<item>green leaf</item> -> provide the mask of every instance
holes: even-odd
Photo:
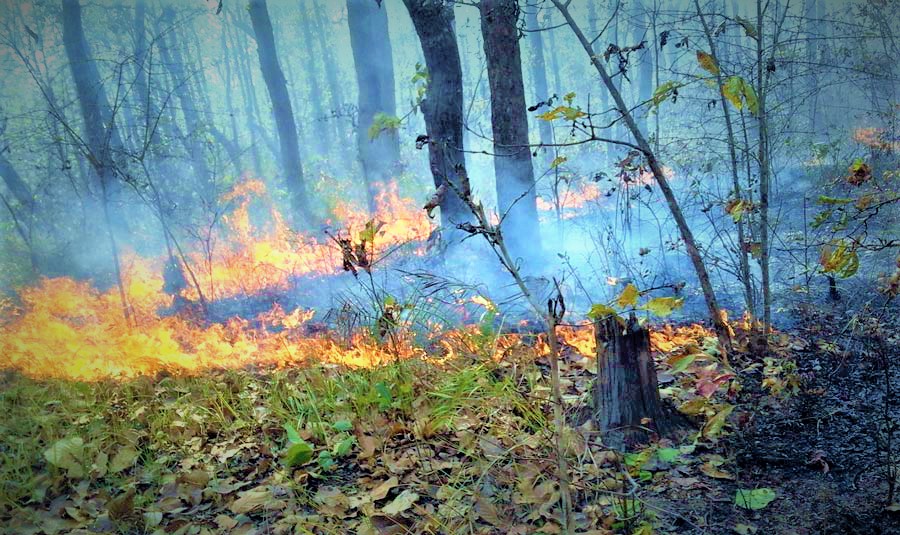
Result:
[[[821,204],[832,205],[839,205],[848,204],[854,202],[854,199],[848,198],[839,198],[822,195],[820,195],[816,201]]]
[[[698,355],[694,354],[688,354],[679,356],[670,361],[671,368],[670,373],[676,373],[684,371],[687,367],[695,361]]]
[[[742,78],[738,76],[729,76],[722,87],[722,91],[727,100],[733,104],[736,109],[741,110],[744,104],[742,99],[744,82]]]
[[[353,429],[352,423],[348,420],[341,420],[333,423],[332,426],[336,431],[345,432],[349,431]]]
[[[291,445],[284,456],[284,464],[289,468],[305,464],[312,459],[314,448],[311,444],[299,438],[299,441]]]
[[[348,455],[356,441],[355,436],[349,436],[340,441],[335,445],[333,449],[333,453],[335,457],[342,457]]]
[[[758,35],[754,25],[749,21],[737,15],[736,20],[743,28],[747,36],[755,39]]]
[[[629,283],[618,297],[616,300],[616,304],[621,308],[625,308],[636,304],[640,294],[637,288],[633,284]]]
[[[604,304],[593,304],[588,312],[587,317],[594,320],[598,320],[603,318],[607,316],[617,316],[616,310],[611,307]]]
[[[684,299],[672,297],[658,297],[649,300],[642,308],[659,317],[665,317],[671,314],[675,310],[680,309],[684,303]]]
[[[726,99],[734,105],[736,109],[741,110],[745,105],[753,115],[757,115],[758,111],[758,99],[755,91],[752,85],[743,78],[737,75],[728,77],[722,88],[722,92]]]
[[[702,430],[703,436],[711,439],[716,437],[719,435],[723,428],[727,418],[734,410],[734,406],[730,405],[727,405],[711,418],[707,421]]]
[[[652,106],[658,106],[663,102],[676,93],[678,89],[683,85],[673,81],[668,81],[656,88],[652,98]]]
[[[737,506],[747,509],[754,510],[762,509],[769,505],[777,496],[775,491],[770,488],[759,488],[751,490],[741,489],[736,490],[734,502]]]
[[[563,98],[567,104],[571,105],[573,101],[576,96],[576,92],[568,92]]]
[[[139,452],[132,446],[124,446],[118,450],[109,463],[109,472],[114,473],[120,472],[134,465],[139,456]]]
[[[657,452],[657,458],[662,462],[669,463],[673,463],[681,454],[680,450],[676,448],[660,448]]]
[[[370,141],[376,139],[383,131],[395,131],[399,129],[402,121],[399,117],[381,112],[377,112],[374,116],[372,124],[368,127],[368,136]]]
[[[286,431],[289,443],[295,444],[298,443],[303,442],[298,432],[294,426],[288,423],[284,424],[285,431]]]
[[[378,398],[379,408],[382,410],[389,409],[393,401],[393,398],[391,392],[386,383],[382,382],[377,382],[374,386]]]
[[[705,52],[699,50],[695,53],[700,67],[714,75],[719,74],[719,68],[713,56]]]
[[[555,168],[562,164],[568,160],[568,158],[564,156],[558,156],[550,163],[550,169]]]
[[[317,462],[321,469],[325,470],[329,470],[337,464],[334,460],[331,453],[327,451],[321,451],[318,456]]]
[[[85,475],[83,464],[84,448],[84,442],[79,436],[69,437],[56,442],[47,449],[43,454],[46,460],[52,465],[66,470],[70,478],[79,478]]]
[[[818,214],[817,214],[811,224],[811,226],[814,230],[818,228],[828,221],[832,214],[832,210],[826,210]]]

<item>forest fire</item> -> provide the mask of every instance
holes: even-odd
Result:
[[[67,278],[42,279],[37,285],[20,290],[20,305],[6,304],[3,316],[9,319],[0,326],[0,367],[17,369],[30,376],[92,380],[110,377],[130,377],[162,371],[189,372],[212,368],[238,368],[252,365],[281,366],[303,362],[314,355],[318,361],[355,366],[369,366],[415,355],[417,351],[402,340],[394,340],[390,349],[356,335],[342,342],[328,336],[308,336],[304,328],[315,312],[299,308],[287,314],[279,305],[253,318],[233,318],[222,324],[205,325],[185,314],[163,316],[160,311],[171,306],[175,297],[165,292],[161,258],[149,259],[130,254],[122,262],[123,287],[129,315],[123,314],[121,298],[116,288],[100,291],[89,283]],[[268,202],[269,227],[259,229],[251,225],[250,204],[255,199],[267,200],[265,185],[256,179],[239,183],[222,201],[238,203],[225,217],[225,228],[215,240],[222,245],[209,253],[193,252],[187,255],[192,266],[206,266],[198,270],[203,290],[212,298],[246,296],[289,288],[296,277],[334,274],[340,270],[340,252],[333,243],[291,231],[278,211]],[[353,241],[369,220],[381,221],[374,242],[375,254],[407,242],[424,240],[431,230],[429,221],[410,199],[400,199],[395,185],[389,185],[376,197],[378,211],[372,216],[343,204],[336,209],[337,219]],[[187,300],[197,300],[196,290],[189,285],[182,293]]]
[[[265,290],[285,290],[300,276],[333,274],[340,269],[340,248],[320,237],[293,232],[268,197],[263,181],[251,179],[240,183],[222,198],[223,203],[236,203],[236,207],[224,217],[225,226],[213,242],[223,244],[210,251],[196,251],[189,255],[190,265],[201,266],[201,287],[207,298],[214,299],[252,294]],[[391,183],[384,186],[376,198],[377,213],[370,215],[346,203],[340,203],[334,209],[335,221],[353,241],[358,241],[359,234],[370,220],[378,224],[377,239],[373,241],[375,257],[389,249],[408,242],[424,241],[433,228],[425,214],[409,199],[400,198],[396,184]],[[255,227],[251,221],[251,205],[255,200],[264,204],[268,213],[267,226]],[[188,299],[198,299],[196,288],[188,288],[184,293]]]

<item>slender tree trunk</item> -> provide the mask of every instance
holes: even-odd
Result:
[[[173,90],[179,102],[186,126],[185,137],[181,140],[190,159],[196,176],[198,186],[202,189],[206,198],[211,201],[215,200],[215,185],[208,164],[202,141],[205,137],[203,133],[204,126],[198,114],[199,107],[193,97],[190,87],[190,80],[185,70],[184,58],[179,45],[175,29],[175,12],[173,7],[166,7],[163,11],[161,22],[164,26],[159,33],[168,32],[160,41],[160,54],[173,81]]]
[[[81,6],[78,0],[62,0],[61,18],[63,30],[63,43],[78,98],[84,125],[84,135],[87,145],[86,150],[88,158],[98,178],[101,208],[112,255],[114,272],[116,279],[124,315],[127,322],[131,321],[130,307],[127,300],[120,268],[118,248],[114,231],[115,219],[110,208],[111,189],[115,184],[115,165],[113,151],[121,149],[122,143],[117,130],[96,65],[92,60],[83,29]]]
[[[234,71],[241,93],[241,98],[244,104],[244,117],[246,129],[250,139],[250,143],[249,148],[253,169],[257,177],[263,177],[263,172],[262,163],[259,148],[259,143],[255,134],[256,127],[253,126],[258,123],[258,117],[254,112],[254,108],[251,102],[253,95],[251,96],[252,86],[246,82],[250,77],[249,69],[241,59],[247,55],[243,54],[234,53],[232,57],[234,61]],[[238,50],[241,43],[241,38],[237,35],[227,35],[231,33],[226,29],[226,35],[230,36],[229,45],[232,50]]]
[[[543,38],[537,18],[537,11],[533,8],[526,13],[526,24],[529,31],[530,57],[530,67],[534,90],[534,104],[547,101],[550,96],[547,81],[546,64],[544,54]],[[548,146],[553,143],[553,134],[551,122],[537,119],[540,143]],[[544,164],[549,166],[553,153],[546,148],[541,148],[542,159]]]
[[[757,32],[756,47],[757,59],[757,81],[759,136],[758,141],[759,183],[760,197],[759,207],[760,213],[760,226],[759,231],[761,254],[760,252],[761,282],[763,297],[763,328],[766,345],[771,323],[771,298],[769,264],[769,235],[768,220],[770,171],[768,157],[768,121],[766,105],[767,89],[765,82],[765,59],[763,54],[764,46],[764,12],[762,0],[756,0]]]
[[[326,79],[329,91],[329,100],[331,112],[329,116],[329,121],[333,126],[336,137],[336,148],[339,153],[344,152],[343,148],[348,140],[347,121],[340,116],[345,103],[340,73],[338,67],[338,62],[334,52],[334,45],[328,38],[331,33],[330,22],[326,21],[323,12],[326,6],[317,3],[313,9],[314,15],[314,34],[321,52]],[[385,32],[383,39],[389,46],[388,33]],[[343,162],[345,158],[340,158],[339,163]]]
[[[292,205],[296,216],[302,219],[308,224],[312,224],[314,219],[309,204],[300,156],[297,129],[285,79],[278,60],[271,23],[265,0],[250,0],[249,12],[256,39],[260,65],[272,105],[281,149],[282,171],[287,187],[291,194]]]
[[[319,147],[320,151],[325,154],[331,152],[334,147],[331,128],[323,104],[323,93],[320,86],[319,72],[317,68],[316,55],[311,53],[301,54],[304,59],[304,72],[303,77],[308,81],[310,93],[308,101],[312,110],[313,117],[311,122],[313,133],[313,144]],[[308,51],[314,50],[314,43],[311,30],[309,13],[302,13],[300,25],[303,43]],[[379,57],[373,55],[372,58]]]
[[[0,148],[0,176],[15,199],[27,213],[32,213],[34,206],[34,198],[31,189],[28,185],[21,177],[13,165],[6,157],[4,153],[5,148]]]
[[[739,164],[737,154],[737,142],[728,101],[724,92],[724,79],[720,68],[716,73],[716,83],[718,88],[720,104],[723,112],[726,128],[727,142],[732,183],[732,193],[734,202],[746,201],[742,198],[742,190],[739,177]],[[746,310],[752,313],[754,312],[754,303],[749,264],[748,242],[745,230],[745,223],[743,217],[737,220],[739,266],[744,295]],[[699,0],[694,0],[694,4],[700,18],[711,54],[715,62],[719,64],[716,45],[710,28],[700,6]]]
[[[464,175],[462,74],[461,65],[454,25],[453,5],[434,0],[404,0],[420,41],[430,79],[425,97],[420,105],[425,121],[428,142],[430,166],[435,185],[438,189],[446,182],[450,185],[440,204],[442,227],[449,242],[456,242],[461,235],[454,230],[456,225],[471,220],[471,215],[457,192],[465,187],[461,179]]]
[[[389,181],[400,157],[398,132],[392,128],[375,133],[374,139],[369,133],[378,113],[392,117],[396,116],[396,110],[392,51],[390,43],[386,7],[369,0],[347,0],[347,13],[358,88],[358,107],[357,142],[359,158],[367,186],[370,211],[375,209],[375,197],[378,191],[376,184]]]
[[[535,258],[541,254],[540,232],[537,215],[534,174],[528,138],[528,129],[523,79],[517,27],[518,7],[516,0],[481,0],[479,7],[481,15],[481,26],[491,92],[491,109],[494,150],[494,164],[499,214],[501,218],[501,230],[514,257],[521,258]]]
[[[664,197],[678,229],[701,286],[711,320],[724,351],[729,351],[731,346],[728,327],[723,320],[704,260],[696,241],[665,174],[662,165],[634,120],[629,109],[601,61],[602,56],[595,53],[590,43],[572,17],[565,3],[561,0],[551,0],[563,15],[590,58],[592,63],[609,91],[626,125],[635,139],[636,146],[643,154]]]

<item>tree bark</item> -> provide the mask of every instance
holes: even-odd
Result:
[[[656,370],[650,351],[649,329],[639,326],[633,313],[623,327],[619,318],[608,316],[594,322],[597,353],[597,376],[593,389],[594,419],[602,435],[603,443],[619,449],[647,442],[654,433],[660,437],[671,437],[682,425],[683,420],[675,413],[665,408],[660,400]]]
[[[122,145],[96,65],[91,58],[82,23],[82,15],[79,0],[62,0],[61,18],[62,22],[64,47],[78,98],[84,124],[85,152],[98,178],[101,209],[112,256],[114,271],[126,322],[130,322],[131,316],[120,268],[118,246],[114,231],[114,221],[116,227],[124,226],[124,218],[116,211],[110,210],[110,198],[113,190],[118,188],[113,150],[121,150]]]
[[[517,23],[519,13],[517,0],[481,0],[479,7],[481,15],[481,26],[491,93],[491,108],[494,157],[495,180],[502,233],[514,258],[534,258],[542,254],[536,205],[535,182],[528,137],[528,127]]]
[[[526,13],[526,25],[529,31],[530,57],[530,68],[534,91],[534,104],[547,101],[550,96],[548,88],[545,57],[544,52],[543,37],[541,33],[536,10],[531,10]],[[540,144],[549,145],[553,143],[553,134],[551,122],[537,119]],[[545,164],[549,165],[552,153],[545,147],[540,150]]]
[[[307,195],[300,156],[297,129],[284,75],[278,60],[272,27],[265,0],[250,0],[249,11],[252,25],[256,39],[260,66],[272,104],[281,150],[282,171],[290,194],[294,213],[308,224],[314,223]]]
[[[392,117],[396,116],[396,109],[393,65],[386,7],[380,6],[371,0],[347,0],[347,15],[358,88],[358,103],[357,140],[358,154],[367,186],[370,211],[375,209],[376,183],[385,183],[390,179],[399,159],[399,136],[396,130],[390,129],[379,132],[373,140],[368,133],[378,112]]]
[[[319,72],[313,51],[315,46],[310,28],[310,20],[309,13],[303,13],[301,17],[300,26],[303,44],[309,53],[303,54],[304,62],[304,72],[301,79],[305,78],[308,82],[310,94],[307,100],[312,110],[313,144],[319,148],[321,154],[326,155],[334,148],[331,129],[326,112],[322,104],[323,98],[323,93],[320,86]],[[288,64],[288,69],[292,65]]]
[[[175,30],[175,10],[171,7],[166,7],[162,13],[161,23],[165,26],[160,33],[162,36],[159,49],[163,60],[172,79],[173,89],[180,105],[185,124],[185,136],[181,141],[190,159],[199,186],[208,200],[216,201],[215,188],[212,175],[210,171],[202,141],[206,137],[201,134],[204,126],[198,114],[199,106],[196,102],[190,89],[190,83],[184,67],[184,58],[181,52]]]
[[[440,0],[404,0],[421,44],[430,79],[425,97],[420,105],[425,121],[428,143],[430,167],[437,189],[446,182],[450,185],[440,204],[442,225],[445,241],[456,242],[462,235],[454,230],[456,224],[471,221],[471,214],[458,194],[463,188],[459,169],[464,169],[465,163],[463,148],[463,126],[462,71],[456,36],[454,30],[454,15],[452,5]]]

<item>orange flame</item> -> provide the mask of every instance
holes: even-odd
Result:
[[[128,377],[159,372],[187,373],[215,367],[286,366],[312,359],[351,366],[369,366],[422,354],[400,335],[389,348],[359,334],[342,341],[326,335],[308,336],[303,328],[314,312],[300,309],[287,313],[277,306],[253,320],[233,319],[224,325],[206,326],[182,316],[162,316],[159,311],[173,303],[173,297],[164,293],[163,260],[127,255],[122,262],[122,276],[130,320],[125,317],[117,287],[102,292],[88,283],[66,278],[42,279],[34,286],[20,290],[18,304],[2,302],[4,322],[0,323],[0,368],[16,369],[30,376],[91,380],[112,377]],[[269,202],[270,223],[263,229],[251,225],[250,204],[254,198],[265,198],[266,192],[263,182],[251,180],[240,183],[222,199],[238,205],[225,217],[225,230],[215,237],[220,244],[209,256],[196,251],[188,255],[191,264],[199,269],[203,289],[216,298],[288,288],[297,275],[330,274],[340,270],[340,251],[331,243],[291,231]],[[384,221],[376,234],[376,252],[410,241],[424,239],[432,229],[428,218],[411,200],[401,198],[395,185],[388,186],[378,195],[375,220]],[[351,233],[373,218],[344,204],[335,211]],[[194,299],[194,288],[184,291],[185,297]]]

